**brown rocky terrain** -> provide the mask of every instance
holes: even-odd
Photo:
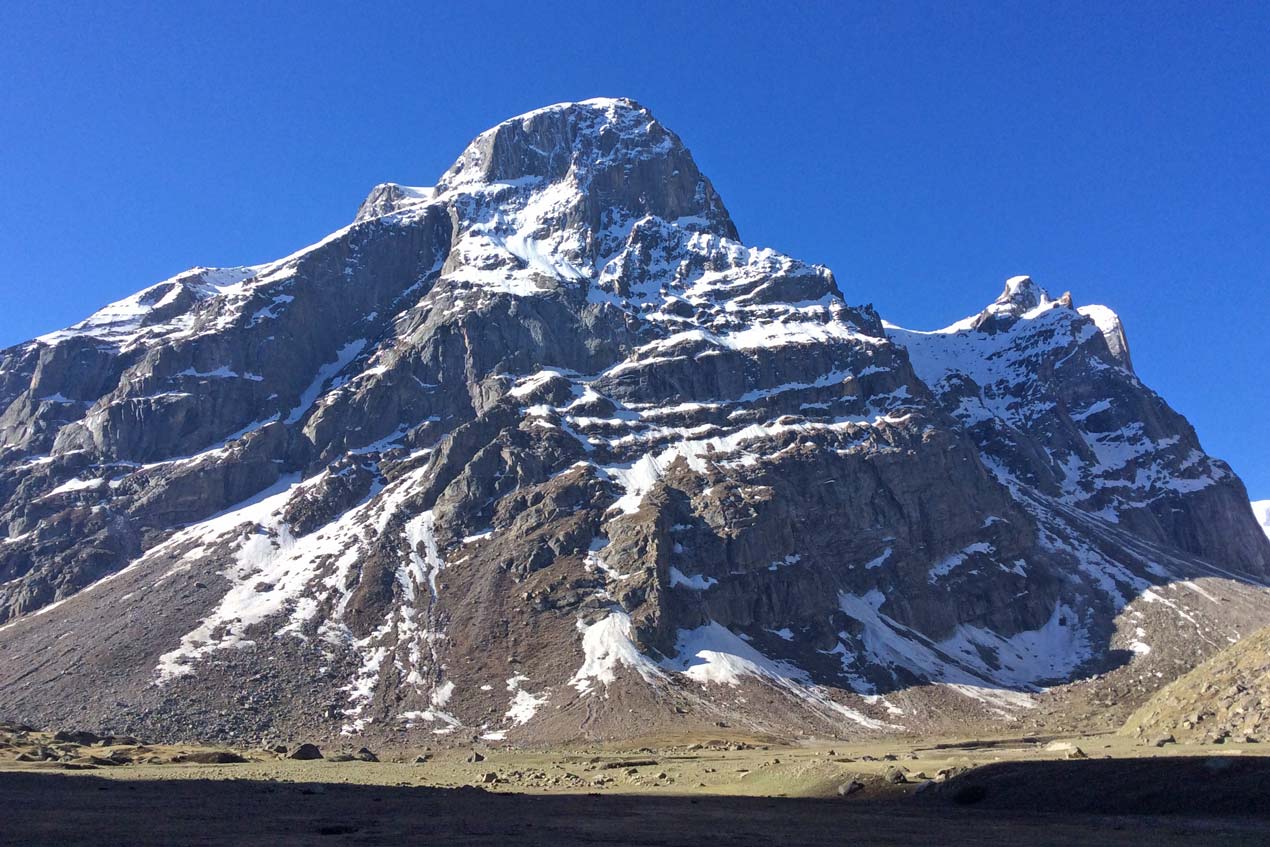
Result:
[[[1217,744],[1232,742],[1270,742],[1270,629],[1262,629],[1223,649],[1192,670],[1162,688],[1128,718],[1121,731],[1133,737],[1163,743],[1175,742]]]

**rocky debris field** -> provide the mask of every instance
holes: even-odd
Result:
[[[1178,741],[1215,744],[1235,742],[1255,743],[1270,741],[1270,627],[1251,635],[1221,651],[1193,670],[1162,689],[1128,718],[1122,731],[1133,737],[1162,745]]]

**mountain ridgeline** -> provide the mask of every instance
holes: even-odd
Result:
[[[376,186],[349,227],[266,266],[191,270],[0,355],[0,715],[164,738],[247,739],[306,734],[524,742],[642,735],[670,728],[740,727],[779,734],[863,735],[1013,722],[1095,721],[1130,709],[1213,651],[1270,620],[1270,546],[1233,471],[1203,451],[1190,425],[1135,376],[1125,332],[1115,315],[1015,276],[985,311],[933,333],[900,329],[844,297],[829,269],[742,243],[719,195],[678,138],[632,100],[608,99],[545,107],[481,133],[432,187]]]

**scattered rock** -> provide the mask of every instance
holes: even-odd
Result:
[[[84,746],[89,746],[95,744],[102,739],[94,733],[82,731],[63,731],[54,732],[53,739],[56,742],[72,743]]]
[[[322,754],[317,746],[311,743],[303,743],[286,757],[293,760],[314,760],[323,758]]]
[[[112,757],[94,756],[87,757],[92,764],[100,766],[120,766],[128,763],[125,761],[118,760]]]
[[[477,763],[485,761],[486,757],[478,751],[472,751],[465,761],[468,763]]]
[[[354,759],[365,762],[379,762],[378,757],[372,751],[365,747],[361,747],[353,756]]]
[[[864,789],[866,785],[858,780],[853,779],[838,786],[837,790],[838,796],[849,796]]]
[[[200,751],[195,753],[181,754],[173,757],[172,761],[178,763],[214,764],[229,764],[244,763],[248,760],[237,754],[226,751]]]

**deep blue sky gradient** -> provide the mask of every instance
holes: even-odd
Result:
[[[1124,318],[1139,374],[1194,423],[1206,448],[1234,464],[1256,498],[1270,496],[1270,3],[1174,3],[771,3],[398,4],[4,3],[0,17],[0,346],[72,323],[101,305],[193,265],[248,264],[280,257],[346,224],[370,186],[383,180],[429,185],[476,133],[505,118],[550,103],[599,96],[633,96],[682,136],[725,199],[745,239],[833,267],[849,302],[873,302],[888,320],[915,328],[937,328],[982,308],[1011,274],[1028,273],[1057,294],[1070,289],[1078,303],[1107,303]]]

